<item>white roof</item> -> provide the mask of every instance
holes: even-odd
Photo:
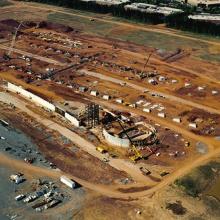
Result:
[[[216,21],[220,21],[220,15],[216,14],[217,15],[211,14],[199,14],[197,15],[189,15],[188,18],[196,20],[209,20]]]
[[[166,7],[160,7],[156,5],[141,3],[133,3],[129,5],[127,5],[126,4],[125,9],[129,9],[136,10],[148,13],[161,13],[165,15],[169,15],[173,13],[179,12],[183,12],[183,10],[174,8]]]

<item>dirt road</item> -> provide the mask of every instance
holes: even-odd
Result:
[[[62,63],[58,61],[44,57],[28,52],[14,48],[11,50],[16,53],[24,55],[29,57],[34,58],[41,61],[56,65],[62,66],[66,66],[66,64],[64,63]],[[10,47],[0,44],[0,49],[7,50],[7,52],[10,48]]]
[[[37,121],[45,126],[50,128],[58,132],[64,136],[66,137],[83,150],[93,156],[100,159],[101,160],[103,160],[105,156],[97,151],[95,145],[83,138],[81,136],[65,127],[62,126],[33,112],[26,107],[27,103],[15,97],[8,93],[1,92],[0,95],[0,101],[4,102],[8,104],[12,103],[18,108],[25,112],[32,117]],[[137,182],[146,183],[150,185],[154,185],[156,183],[149,178],[149,177],[142,175],[141,171],[138,168],[138,167],[133,164],[129,163],[122,159],[114,159],[112,158],[109,163],[109,165],[116,169],[123,171],[129,174],[133,180]]]
[[[151,61],[155,62],[155,63],[170,67],[171,68],[175,70],[175,69],[181,71],[186,72],[199,77],[206,80],[211,81],[209,82],[220,84],[220,81],[219,81],[215,78],[211,76],[205,75],[205,73],[196,72],[196,71],[190,69],[185,67],[181,67],[180,65],[175,65],[174,63],[170,63],[157,59],[153,57],[151,57]],[[128,50],[124,50],[125,52],[126,53],[131,55],[135,57],[141,57],[139,58],[143,59],[147,56],[146,55],[129,51]]]
[[[187,173],[196,167],[203,164],[208,161],[212,158],[218,156],[220,153],[220,148],[217,149],[203,156],[173,173],[169,176],[168,176],[161,182],[156,185],[150,189],[139,192],[129,193],[123,193],[111,188],[111,186],[105,186],[97,184],[93,184],[73,176],[69,176],[86,188],[96,191],[104,195],[115,198],[122,198],[124,199],[137,198],[150,195],[156,192],[162,188],[172,183],[178,178],[179,178]],[[26,172],[34,173],[36,175],[45,175],[52,178],[58,179],[62,173],[63,172],[58,172],[44,168],[38,167],[28,164],[27,164],[22,161],[15,160],[8,157],[0,153],[0,164],[6,165],[18,170]]]
[[[81,70],[78,72],[85,74],[90,75],[88,76],[93,76],[97,78],[115,83],[119,84],[126,83],[127,86],[140,91],[143,92],[146,90],[147,90],[151,93],[158,94],[172,101],[176,102],[196,108],[201,109],[208,112],[213,113],[220,114],[220,110],[216,109],[203,105],[197,103],[192,101],[188,100],[175,96],[168,94],[163,93],[158,91],[149,89],[127,81],[115,78],[101,74],[94,72],[86,70]]]
[[[168,176],[164,178],[164,180],[159,183],[151,188],[140,192],[130,193],[123,193],[116,190],[110,186],[104,186],[90,183],[81,179],[73,177],[74,179],[84,186],[108,196],[118,198],[137,198],[141,196],[145,196],[153,193],[167,185],[171,184],[175,179],[179,178],[194,168],[204,163],[214,157],[220,154],[220,149],[219,147],[214,150],[209,151],[209,153],[198,158],[191,163],[187,164],[183,167],[181,169],[177,170]],[[26,108],[26,103],[15,97],[11,94],[2,92],[0,95],[0,100],[6,103],[12,103],[16,105],[20,109],[36,119],[36,120],[45,125],[52,126],[52,129],[56,130],[74,142],[76,138],[74,132],[70,132],[68,129],[61,126],[47,119],[45,119]],[[125,163],[120,163],[120,160],[114,160],[117,161],[114,165],[114,161],[111,162],[111,165],[116,167],[119,162],[121,168],[126,172],[131,173],[130,169],[131,170],[136,173],[137,170],[133,170],[132,166],[129,163],[129,166],[125,166]],[[19,161],[15,162],[11,163],[9,159],[8,160],[0,154],[0,163],[5,163],[12,164],[14,163],[14,166],[24,166],[23,162]],[[91,149],[86,147],[81,143],[80,146],[87,151],[92,152]],[[48,173],[49,176],[53,175],[56,177],[59,175],[57,174]],[[43,174],[43,170],[38,170],[42,168],[34,168]],[[100,155],[96,152],[94,156],[100,157]],[[83,140],[84,144],[88,144],[86,140]],[[48,171],[44,171],[45,175]],[[30,165],[25,165],[29,166],[33,167]],[[66,129],[68,130],[66,133]],[[79,136],[76,137],[79,138]]]

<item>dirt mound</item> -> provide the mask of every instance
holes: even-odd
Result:
[[[74,29],[68,26],[62,25],[63,24],[58,24],[50,22],[43,21],[39,23],[39,28],[46,28],[50,30],[54,30],[58,32],[62,32],[67,33],[72,32]]]
[[[0,38],[4,38],[8,36],[8,34],[14,33],[17,27],[19,26],[20,22],[17,21],[13,19],[8,19],[0,21]],[[24,26],[21,26],[20,29],[24,29]],[[18,36],[20,34],[19,30],[18,32]]]
[[[26,21],[22,23],[25,25],[23,26],[30,28],[38,26],[37,25],[37,23],[32,21]]]
[[[2,24],[12,27],[18,27],[19,24],[21,24],[17,21],[13,19],[8,19],[0,21],[0,24]]]

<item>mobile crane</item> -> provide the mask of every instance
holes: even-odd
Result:
[[[11,58],[11,56],[10,56],[12,52],[15,42],[17,35],[18,32],[21,26],[24,26],[22,22],[20,22],[18,26],[15,30],[15,32],[12,39],[11,44],[9,48],[8,53],[4,53],[3,58],[5,60],[10,60]]]
[[[135,162],[143,158],[142,154],[138,151],[138,150],[129,136],[123,126],[120,120],[117,118],[116,120],[119,124],[125,134],[130,142],[132,151],[134,152],[134,155],[129,157],[133,162]]]
[[[150,59],[150,58],[154,52],[151,52],[148,57],[144,65],[142,72],[140,74],[140,78],[142,79],[148,76],[146,75],[148,74],[144,73],[144,72],[147,65]]]

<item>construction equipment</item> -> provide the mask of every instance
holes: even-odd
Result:
[[[149,76],[147,75],[149,74],[144,73],[146,67],[149,61],[151,56],[152,56],[153,52],[151,52],[148,57],[145,63],[142,71],[139,75],[140,78],[142,79]]]
[[[18,26],[15,30],[15,32],[12,39],[11,44],[9,48],[8,53],[4,53],[3,58],[5,60],[10,60],[11,58],[11,56],[10,56],[12,52],[15,42],[17,35],[17,34],[19,30],[22,25],[24,26],[21,21]]]
[[[144,167],[141,167],[139,168],[143,175],[147,176],[151,174],[151,171]]]
[[[107,152],[102,146],[98,146],[97,148],[96,146],[96,150],[103,154]]]
[[[123,126],[121,122],[117,117],[116,120],[119,124],[121,127],[123,131],[127,137],[131,144],[131,148],[134,153],[134,155],[129,157],[133,162],[137,162],[136,161],[143,158],[142,154],[138,151],[138,150],[129,136]]]
[[[141,154],[138,150],[129,136],[123,126],[120,119],[114,114],[106,109],[105,110],[106,112],[113,116],[113,118],[117,121],[127,137],[130,142],[131,146],[131,150],[134,152],[134,155],[129,157],[133,162],[137,162],[136,161],[143,158],[142,154]]]

